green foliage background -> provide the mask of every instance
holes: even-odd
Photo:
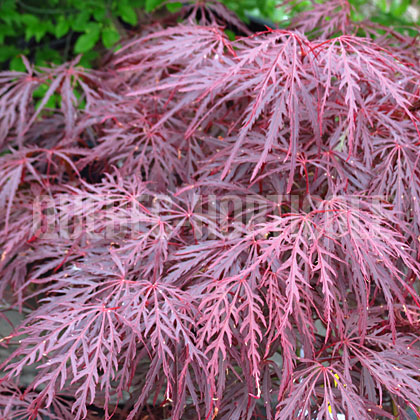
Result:
[[[52,63],[58,64],[68,60],[78,54],[84,54],[80,63],[88,68],[104,50],[113,47],[132,29],[138,24],[139,16],[146,16],[164,4],[166,0],[0,0],[0,69],[24,70],[21,55],[26,55],[37,65],[46,66]],[[350,0],[355,7],[354,20],[360,20],[369,15],[373,20],[386,25],[401,26],[415,24],[407,13],[412,1],[408,0],[378,0],[369,2],[362,0]],[[281,22],[288,18],[283,9],[278,7],[279,0],[222,0],[226,5],[246,21],[251,16],[273,22]],[[310,1],[297,1],[296,11],[310,6]],[[178,10],[182,3],[173,3],[162,6],[172,11]]]

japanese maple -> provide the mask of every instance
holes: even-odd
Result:
[[[332,0],[298,16],[287,27],[252,33],[216,1],[188,3],[178,15],[183,21],[168,20],[152,22],[95,70],[83,70],[76,61],[54,68],[35,68],[25,59],[26,72],[0,72],[0,293],[4,310],[21,310],[25,320],[0,342],[9,356],[3,363],[0,384],[0,417],[7,419],[85,419],[96,410],[102,418],[157,418],[219,420],[250,419],[409,419],[413,412],[420,416],[420,299],[418,286],[420,245],[420,152],[419,110],[414,105],[420,96],[420,57],[417,39],[369,22],[351,23],[351,6],[344,0]],[[37,101],[34,91],[44,85],[45,97]],[[228,25],[238,36],[232,41],[224,31]]]

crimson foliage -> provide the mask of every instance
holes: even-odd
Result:
[[[341,419],[410,418],[407,409],[417,412],[420,402],[420,306],[418,292],[420,241],[420,185],[418,109],[410,106],[420,98],[420,60],[416,40],[367,22],[352,24],[349,19],[350,6],[343,0],[314,4],[315,10],[297,17],[287,30],[274,29],[229,40],[222,25],[246,29],[217,3],[187,7],[184,23],[162,26],[157,21],[120,49],[99,71],[85,71],[74,62],[52,69],[35,69],[26,61],[27,72],[0,73],[0,143],[1,271],[0,294],[6,308],[22,310],[26,319],[1,341],[9,351],[0,385],[0,413],[6,419],[36,418],[83,419],[90,415],[92,407],[103,409],[102,418],[140,418],[142,409],[163,406],[172,419]],[[47,92],[41,102],[34,102],[33,93],[42,84]],[[33,364],[37,375],[22,375]]]

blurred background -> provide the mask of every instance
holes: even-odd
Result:
[[[63,63],[82,53],[81,64],[86,67],[93,66],[106,51],[115,47],[121,41],[138,31],[151,20],[151,14],[158,15],[161,19],[177,18],[177,13],[184,3],[193,3],[195,0],[183,2],[159,0],[0,0],[0,69],[24,70],[21,54],[28,57],[30,61],[40,66]],[[398,31],[416,35],[416,25],[420,24],[420,3],[416,0],[349,0],[352,7],[351,18],[356,21],[369,19]],[[221,0],[225,5],[234,12],[253,30],[263,30],[265,25],[285,27],[297,12],[311,8],[313,1],[250,0]],[[229,36],[235,36],[227,29]]]

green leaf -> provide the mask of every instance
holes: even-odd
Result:
[[[105,47],[108,48],[112,47],[120,38],[120,34],[118,32],[115,27],[108,27],[103,29],[102,34],[102,42]]]
[[[78,32],[84,32],[87,24],[90,18],[90,12],[85,10],[78,14],[77,15],[71,26],[72,26],[73,30],[77,31]]]
[[[35,38],[38,43],[44,36],[48,30],[48,22],[44,22],[39,20],[36,16],[29,14],[22,14],[20,17],[20,21],[26,26],[24,30],[25,34],[25,40],[27,41],[33,37]]]
[[[58,22],[55,28],[55,36],[58,38],[60,38],[66,34],[69,30],[69,26],[70,26],[68,21],[64,16],[60,16],[58,20]]]
[[[33,96],[33,98],[38,99],[43,97],[46,93],[48,91],[49,85],[45,83],[41,83],[36,89],[35,88],[32,94]]]
[[[46,46],[47,47],[38,47],[35,52],[35,64],[38,66],[46,66],[52,64],[50,63],[59,64],[63,62],[63,58],[59,51],[55,49],[50,48]]]
[[[10,69],[15,71],[24,72],[26,71],[26,68],[24,64],[20,55],[18,56],[16,56],[12,59],[11,59],[9,67]]]
[[[182,7],[183,6],[182,3],[178,2],[174,2],[176,3],[170,3],[166,5],[167,10],[172,13],[174,13],[180,10]]]
[[[0,24],[0,44],[3,44],[6,36],[11,36],[15,35],[15,33],[12,27],[7,25],[4,25]]]
[[[86,68],[92,68],[92,65],[94,61],[99,55],[99,53],[97,51],[91,50],[83,54],[83,55],[79,62],[79,65]]]
[[[74,48],[75,53],[79,54],[80,53],[84,53],[92,49],[99,40],[100,32],[100,25],[96,23],[89,23],[86,28],[86,33],[80,36],[79,37],[76,42]]]
[[[133,6],[131,7],[138,8],[144,8],[145,6],[145,0],[131,0],[130,3]]]
[[[16,0],[3,0],[0,4],[0,19],[4,21],[6,24],[10,26],[14,23],[19,23],[20,21],[21,15],[20,13],[16,11]]]
[[[137,24],[138,19],[136,14],[132,6],[131,6],[126,2],[122,2],[118,4],[118,11],[120,16],[123,21],[133,26]]]
[[[12,45],[1,45],[0,48],[0,63],[8,60],[22,52],[16,47]]]
[[[162,4],[164,0],[146,0],[146,12],[150,12],[157,8],[160,4]]]
[[[61,98],[59,94],[55,93],[48,98],[48,99],[44,106],[44,110],[47,109],[54,109],[58,108],[61,101]],[[43,95],[42,95],[39,100],[35,103],[35,109],[37,110],[39,107],[42,101]]]
[[[379,0],[378,2],[377,0],[377,5],[381,11],[386,12],[388,7],[387,5],[387,1],[385,0]]]
[[[400,17],[404,15],[410,5],[410,0],[393,0],[391,4],[390,12],[395,16]]]
[[[223,30],[228,37],[230,41],[234,41],[236,37],[235,33],[232,31],[228,29]]]
[[[27,26],[31,26],[29,27],[35,26],[39,24],[39,20],[36,16],[29,14],[22,14],[20,17],[20,21],[26,25]]]
[[[93,15],[94,19],[98,22],[102,22],[104,20],[106,12],[106,9],[103,7],[99,7],[93,11]]]

